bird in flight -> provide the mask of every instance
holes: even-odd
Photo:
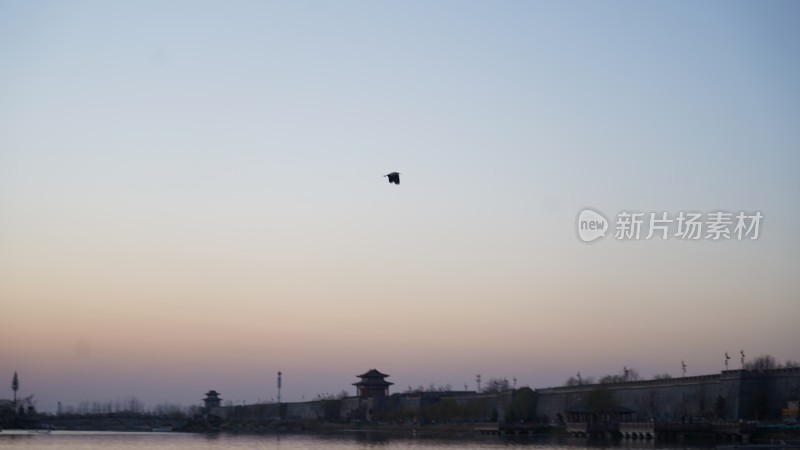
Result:
[[[393,172],[385,175],[383,176],[388,177],[388,181],[395,184],[399,185],[400,184],[400,180],[399,175],[401,174],[397,172]]]

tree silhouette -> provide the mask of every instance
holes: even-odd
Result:
[[[607,375],[601,378],[599,381],[600,384],[616,383],[630,381],[636,381],[641,379],[638,370],[634,368],[623,367],[623,368],[618,374],[612,375]]]
[[[19,384],[18,375],[16,371],[15,370],[13,377],[11,385],[12,390],[14,394],[14,405],[16,409],[16,398],[17,392],[19,389]]]
[[[517,420],[530,421],[535,417],[535,393],[530,387],[523,387],[514,391],[511,403],[506,418],[510,421],[519,421]]]
[[[586,406],[590,413],[598,417],[602,417],[604,414],[608,414],[613,412],[616,406],[616,402],[612,391],[607,386],[600,385],[589,392],[586,396]]]
[[[488,381],[482,391],[482,392],[487,393],[500,393],[511,388],[507,379],[493,378]]]
[[[772,355],[766,354],[768,355],[761,355],[757,357],[752,360],[747,362],[743,365],[743,369],[753,371],[760,371],[771,370],[781,368],[781,366]]]

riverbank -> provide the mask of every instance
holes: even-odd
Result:
[[[402,423],[378,423],[356,422],[340,423],[317,421],[287,420],[281,421],[264,421],[216,422],[212,420],[203,422],[195,421],[190,422],[181,430],[192,432],[224,431],[231,432],[362,432],[379,432],[409,434],[420,433],[455,434],[468,434],[475,433],[476,428],[497,427],[496,423],[487,424],[479,423],[434,423],[424,424]],[[544,427],[537,427],[538,434],[561,434],[566,435],[566,431],[562,428]]]

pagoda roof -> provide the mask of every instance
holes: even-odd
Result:
[[[384,374],[380,372],[376,369],[372,369],[367,372],[361,375],[357,375],[357,377],[362,378],[384,378],[389,376],[388,374]]]
[[[387,386],[395,384],[382,379],[369,379],[367,380],[363,380],[352,384],[355,386],[363,386],[380,387]]]
[[[375,369],[372,369],[367,372],[363,374],[358,376],[362,380],[356,383],[353,383],[354,386],[385,387],[394,384],[394,383],[385,380],[384,378],[389,376],[388,374],[384,374]]]

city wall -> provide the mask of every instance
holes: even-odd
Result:
[[[590,392],[606,387],[611,392],[616,405],[632,410],[632,421],[677,421],[699,418],[730,420],[778,419],[782,408],[791,400],[797,399],[800,392],[800,368],[764,371],[746,371],[740,370],[724,371],[719,374],[658,380],[634,381],[601,385],[597,384],[538,389],[536,393],[536,415],[543,420],[554,421],[565,418],[570,409],[579,406],[586,406]]]
[[[653,380],[557,387],[534,390],[522,405],[515,398],[517,391],[509,390],[495,394],[468,392],[429,392],[369,398],[349,397],[343,399],[214,408],[209,413],[226,420],[249,421],[291,420],[358,421],[402,421],[449,420],[474,421],[503,420],[510,410],[518,417],[526,415],[524,411],[532,411],[531,418],[540,422],[555,423],[567,421],[569,412],[577,410],[591,411],[590,398],[593,392],[601,389],[610,392],[615,406],[625,411],[625,420],[640,421],[676,422],[698,420],[780,420],[782,411],[789,401],[800,399],[800,368],[759,371],[732,370],[710,375]]]

